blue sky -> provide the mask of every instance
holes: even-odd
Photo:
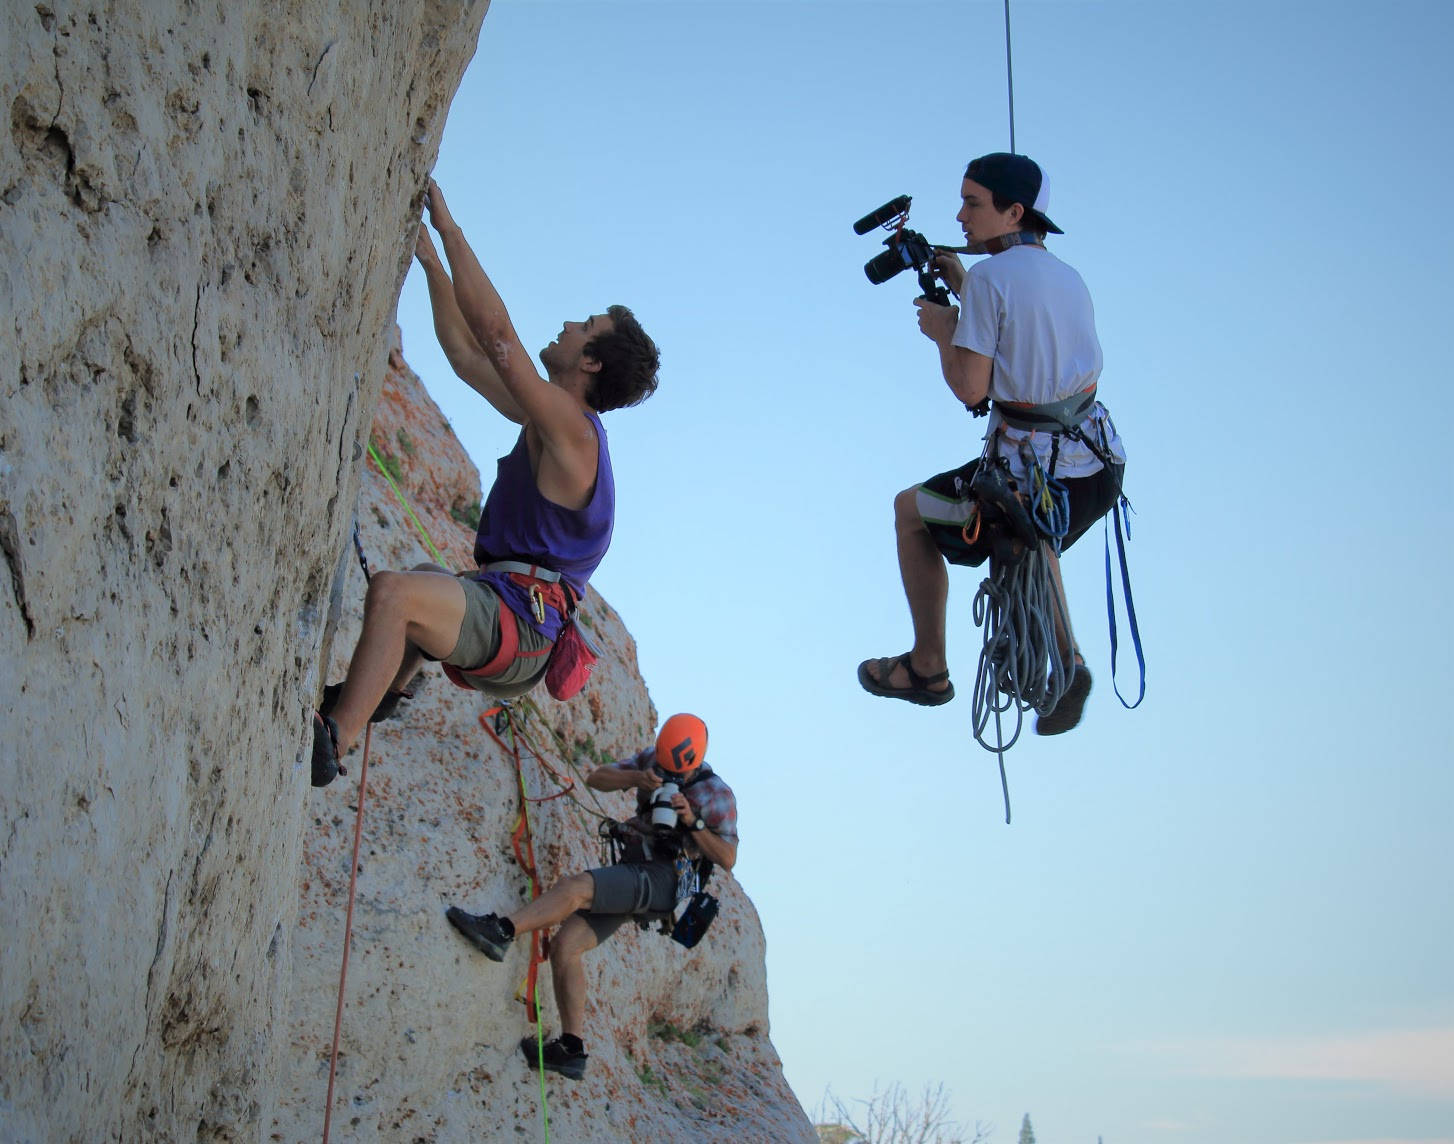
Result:
[[[1454,248],[1445,225],[1454,8],[1446,4],[1012,2],[1017,143],[1050,173],[1055,252],[1083,272],[1095,299],[1106,364],[1100,390],[1127,444],[1135,532],[1129,556],[1149,665],[1146,703],[1127,713],[1111,691],[1099,530],[1066,556],[1067,588],[1096,684],[1082,728],[1057,740],[1026,738],[1008,755],[1015,823],[1004,826],[994,759],[971,740],[969,695],[979,637],[969,615],[977,574],[951,574],[950,661],[962,698],[932,711],[866,696],[853,678],[857,661],[909,646],[890,523],[895,492],[978,453],[980,431],[946,391],[914,319],[912,276],[871,287],[861,266],[881,248],[850,223],[898,193],[915,196],[911,224],[935,241],[956,242],[957,185],[968,158],[1008,146],[1001,4],[982,2],[495,0],[450,117],[435,176],[531,347],[613,301],[630,305],[663,348],[662,388],[645,406],[608,415],[620,502],[615,545],[593,584],[626,619],[658,712],[698,711],[713,729],[713,761],[739,793],[743,841],[738,871],[766,926],[773,1035],[790,1082],[810,1110],[828,1087],[849,1101],[890,1083],[945,1083],[961,1121],[994,1123],[996,1142],[1012,1141],[1027,1110],[1045,1144],[1322,1144],[1454,1141],[1454,918],[1446,824],[1454,796],[1448,577],[1453,481],[1435,443],[1452,416],[1445,348]],[[433,341],[422,274],[412,271],[399,306],[405,350],[487,477],[514,434],[450,374]]]

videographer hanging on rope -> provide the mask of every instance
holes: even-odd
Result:
[[[945,629],[948,582],[944,561],[973,566],[982,564],[1005,533],[978,527],[979,499],[970,491],[978,472],[983,480],[993,463],[1025,495],[1036,486],[1036,469],[1068,492],[1069,522],[1059,549],[1065,550],[1112,508],[1120,491],[1125,456],[1116,430],[1095,392],[1103,361],[1090,296],[1080,274],[1044,249],[1046,233],[1064,233],[1047,218],[1046,181],[1038,165],[1022,154],[994,153],[971,161],[961,185],[960,221],[969,253],[991,255],[966,271],[955,254],[941,254],[933,264],[962,303],[960,308],[917,299],[920,330],[938,346],[942,374],[955,396],[971,410],[988,398],[992,404],[983,457],[899,493],[894,502],[899,563],[914,630],[914,647],[901,655],[864,661],[858,669],[859,682],[871,693],[924,705],[943,705],[955,696],[947,668]],[[1055,616],[1055,636],[1063,660],[1075,665],[1057,705],[1037,719],[1036,732],[1045,735],[1065,732],[1079,723],[1092,683],[1062,607]],[[1044,548],[1055,590],[1064,598],[1057,553],[1047,540]]]
[[[327,785],[339,772],[339,762],[369,722],[387,718],[424,659],[441,660],[454,681],[502,697],[520,696],[544,678],[550,653],[610,543],[614,520],[614,484],[602,412],[637,404],[657,389],[658,351],[627,308],[618,305],[583,321],[569,321],[539,356],[547,376],[540,377],[515,330],[505,307],[431,179],[425,201],[453,273],[452,281],[422,224],[415,251],[427,277],[437,336],[454,371],[505,417],[522,426],[515,448],[500,463],[480,519],[474,554],[478,567],[457,575],[429,564],[407,572],[379,572],[370,579],[362,628],[345,683],[326,688],[322,709],[314,714],[313,786]]]
[[[670,934],[688,948],[695,945],[715,914],[716,902],[702,888],[714,865],[728,871],[735,864],[738,842],[735,796],[705,762],[708,730],[697,716],[678,713],[664,723],[655,744],[628,759],[596,768],[587,778],[587,785],[599,791],[636,791],[636,815],[622,823],[609,822],[613,864],[560,879],[548,891],[508,915],[473,915],[453,906],[445,916],[461,935],[493,961],[503,961],[516,936],[560,924],[549,945],[549,960],[562,1033],[540,1047],[534,1035],[522,1039],[521,1049],[532,1068],[544,1068],[577,1080],[583,1076],[587,1059],[583,1039],[586,997],[582,955],[607,941],[626,921],[670,920],[679,901],[691,899]]]

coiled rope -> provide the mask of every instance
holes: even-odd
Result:
[[[1073,671],[1073,658],[1068,661],[1057,643],[1057,616],[1069,639],[1070,619],[1064,598],[1055,581],[1043,543],[1028,550],[1016,561],[1003,561],[991,556],[991,575],[983,580],[973,602],[973,618],[983,631],[983,642],[974,685],[972,718],[975,739],[981,746],[997,755],[1007,824],[1012,820],[1003,753],[1016,743],[1023,728],[1024,712],[1032,707],[1044,715],[1053,710],[1066,690]],[[1015,721],[1012,735],[1005,741],[1003,715],[1013,709]],[[994,742],[986,736],[992,716],[994,724]]]

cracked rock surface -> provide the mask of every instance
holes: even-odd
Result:
[[[422,194],[452,96],[477,38],[485,4],[349,5],[44,1],[0,5],[0,86],[7,127],[0,155],[0,720],[0,1137],[7,1141],[261,1140],[273,1116],[289,991],[308,777],[304,714],[316,697],[331,583],[348,535],[359,470]]]

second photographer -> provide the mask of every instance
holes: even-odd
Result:
[[[684,946],[694,946],[709,922],[715,906],[705,892],[690,893],[704,861],[728,871],[734,866],[738,845],[736,806],[731,788],[706,765],[707,730],[695,715],[678,714],[665,721],[655,743],[631,758],[596,768],[587,776],[587,786],[600,791],[636,791],[636,815],[622,823],[611,823],[623,850],[611,864],[563,878],[542,895],[506,916],[473,915],[453,906],[447,912],[448,921],[490,960],[502,961],[516,936],[562,923],[551,939],[549,960],[562,1033],[539,1049],[534,1035],[520,1042],[528,1063],[579,1080],[588,1061],[582,1038],[586,1000],[582,954],[607,941],[625,921],[670,919],[679,901],[691,895],[693,901],[680,917],[671,935]]]

